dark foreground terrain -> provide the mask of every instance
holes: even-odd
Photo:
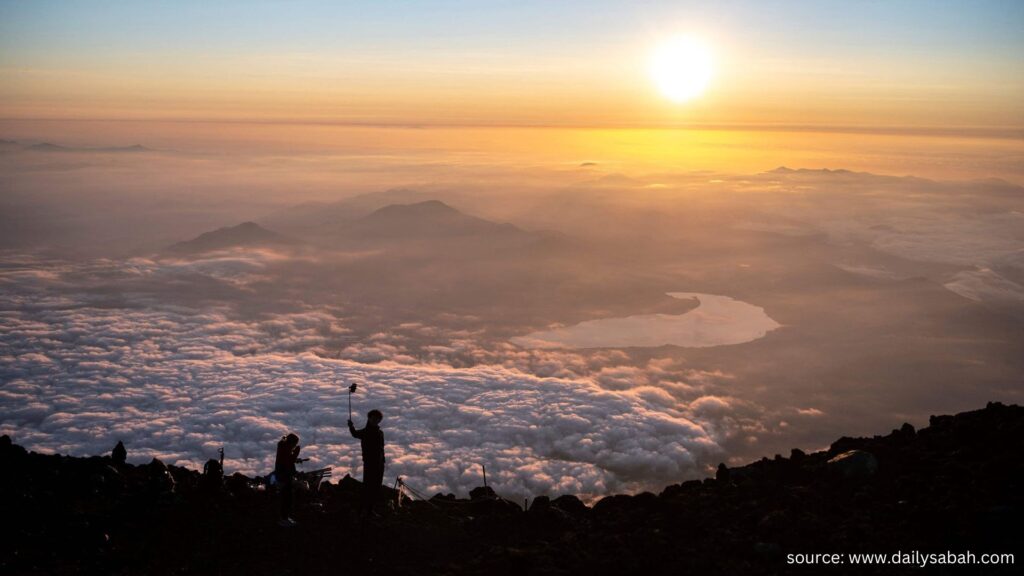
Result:
[[[236,474],[222,479],[158,462],[137,466],[116,463],[109,457],[80,458],[28,453],[5,436],[0,451],[2,502],[0,574],[338,574],[354,572],[372,574],[864,574],[923,573],[916,566],[812,565],[787,565],[787,555],[819,553],[974,553],[1012,553],[1020,563],[1024,531],[1024,408],[991,403],[985,409],[951,416],[932,416],[929,427],[916,431],[908,424],[886,436],[839,439],[825,452],[779,456],[734,469],[720,468],[716,478],[668,486],[660,494],[612,495],[589,507],[573,496],[533,499],[527,511],[480,488],[466,501],[438,495],[429,501],[406,501],[363,526],[352,515],[361,486],[350,478],[299,494],[296,528],[277,527],[273,495],[253,479]],[[1017,573],[1019,565],[986,566],[932,565],[923,574]]]

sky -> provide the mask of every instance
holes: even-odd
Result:
[[[934,2],[754,2],[750,1],[694,2],[260,2],[17,2],[0,1],[0,118],[294,121],[380,124],[653,127],[684,125],[807,125],[840,127],[1017,128],[1024,124],[1024,4],[1012,1]],[[714,75],[708,91],[693,101],[678,105],[659,95],[648,75],[648,63],[656,47],[680,33],[700,38],[714,54]]]

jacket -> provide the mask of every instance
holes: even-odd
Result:
[[[365,428],[358,430],[350,423],[349,428],[352,436],[361,440],[362,458],[365,467],[379,468],[383,469],[385,464],[384,443],[384,438],[383,433],[379,426],[368,422]]]

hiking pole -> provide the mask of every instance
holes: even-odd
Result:
[[[348,388],[348,398],[349,418],[350,422],[352,418],[352,409],[351,400],[352,394],[356,391],[357,387],[357,383],[352,383]]]

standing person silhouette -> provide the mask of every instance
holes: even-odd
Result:
[[[385,466],[384,439],[383,433],[379,426],[383,416],[379,410],[374,409],[367,413],[367,425],[362,429],[357,431],[351,419],[348,420],[348,426],[352,436],[361,440],[361,445],[363,464],[363,500],[360,515],[364,520],[368,519],[373,512],[374,505],[379,497],[380,488],[382,484]]]
[[[280,513],[279,526],[288,527],[298,524],[291,517],[294,494],[294,487],[293,483],[296,470],[296,463],[300,461],[298,457],[300,451],[299,438],[296,434],[292,433],[284,437],[278,442],[276,456],[274,473],[280,492]]]

